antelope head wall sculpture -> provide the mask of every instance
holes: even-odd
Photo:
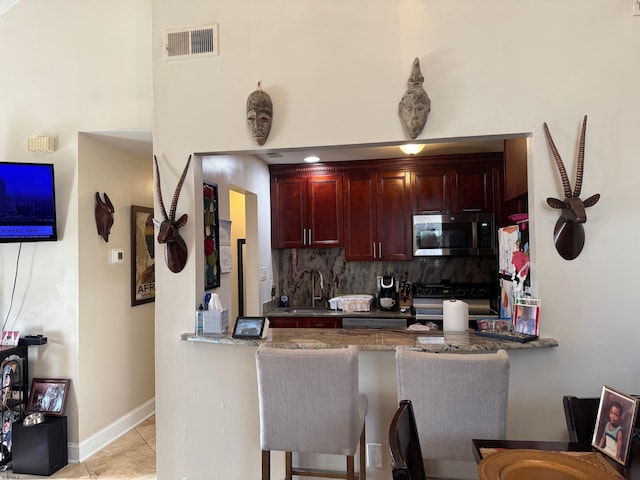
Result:
[[[110,232],[110,230],[114,222],[114,207],[107,194],[104,192],[104,201],[101,200],[99,192],[96,192],[95,219],[98,233],[107,243]]]
[[[561,216],[556,223],[554,230],[554,243],[559,254],[565,259],[570,260],[574,259],[581,253],[585,240],[585,234],[583,225],[587,220],[585,208],[595,205],[600,198],[600,194],[595,194],[583,201],[580,197],[583,177],[584,159],[584,148],[587,118],[585,114],[580,135],[575,186],[572,193],[571,187],[565,167],[554,143],[546,123],[543,124],[544,131],[555,160],[562,181],[565,199],[561,200],[551,197],[547,198],[548,205],[554,208],[563,210]]]
[[[162,196],[161,189],[160,174],[156,157],[154,154],[154,160],[156,168],[156,186],[158,195],[159,205],[163,218],[162,223],[154,219],[154,222],[159,228],[157,239],[159,244],[165,244],[165,260],[168,267],[172,272],[177,273],[183,269],[187,260],[187,248],[185,243],[178,230],[187,223],[188,217],[186,213],[176,220],[175,218],[178,199],[191,159],[190,155],[174,192],[169,214],[167,215]]]

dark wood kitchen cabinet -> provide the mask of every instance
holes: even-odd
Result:
[[[466,166],[452,170],[451,182],[451,207],[452,213],[460,213],[493,212],[493,204],[492,171],[492,166]]]
[[[272,225],[272,248],[336,247],[341,246],[343,241],[342,202],[342,174],[329,174],[327,175],[299,175],[271,176]]]
[[[368,261],[385,260],[398,261],[411,259],[411,192],[409,183],[410,177],[408,171],[385,171],[373,172],[363,170],[346,174],[344,184],[345,261]]]
[[[450,193],[451,189],[450,182],[450,170],[447,168],[431,168],[427,169],[421,169],[414,172],[412,180],[412,195],[414,202],[414,213],[427,214],[436,214],[449,213],[451,208]]]
[[[342,328],[342,319],[339,317],[269,317],[269,328]]]
[[[456,213],[493,212],[495,202],[494,177],[494,168],[502,169],[502,156],[490,155],[468,155],[434,158],[429,160],[429,165],[418,167],[412,170],[412,188],[413,214],[449,214]]]

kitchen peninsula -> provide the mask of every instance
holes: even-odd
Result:
[[[255,368],[255,352],[262,342],[275,347],[308,349],[317,348],[333,348],[355,345],[359,348],[359,388],[369,399],[366,421],[367,442],[381,445],[382,457],[382,468],[367,468],[367,477],[371,480],[384,480],[391,477],[388,449],[388,431],[389,423],[397,407],[395,351],[399,346],[439,352],[479,353],[507,349],[511,361],[511,378],[519,376],[522,364],[541,361],[542,356],[554,356],[558,342],[552,338],[543,338],[527,343],[511,342],[479,337],[469,332],[409,332],[398,329],[270,328],[266,339],[235,339],[229,334],[196,336],[192,333],[183,333],[179,337],[188,355],[198,356],[206,354],[209,361],[206,378],[197,379],[196,390],[202,382],[214,385],[219,389],[214,402],[224,408],[231,419],[243,419],[246,431],[243,447],[255,458],[260,456],[257,377]],[[477,467],[474,462],[450,463],[429,466],[433,474],[454,476],[454,478],[474,478]],[[319,467],[336,470],[342,468],[341,458],[323,458],[317,460]],[[284,478],[284,460],[272,462],[272,478]],[[217,368],[225,363],[234,365],[232,369]]]
[[[235,339],[230,334],[214,335],[197,335],[188,332],[181,335],[181,340],[206,343],[256,347],[265,342],[274,347],[307,349],[314,348],[339,348],[354,344],[361,351],[394,351],[398,347],[414,348],[432,352],[447,352],[474,353],[497,351],[498,349],[513,350],[547,348],[559,346],[557,340],[550,338],[540,338],[534,341],[522,343],[477,336],[471,332],[413,331],[404,329],[400,330],[384,329],[349,329],[280,328],[270,329],[266,339]]]

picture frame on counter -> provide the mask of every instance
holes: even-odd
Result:
[[[638,399],[605,385],[602,390],[592,442],[592,446],[622,465],[627,465],[638,407]]]
[[[514,330],[519,333],[539,336],[539,324],[540,300],[535,298],[516,298],[514,302]]]
[[[269,319],[265,317],[257,317],[259,316],[252,317],[248,316],[244,317],[239,316],[236,321],[232,335],[233,338],[242,339],[258,339],[265,338],[267,334],[269,326]]]

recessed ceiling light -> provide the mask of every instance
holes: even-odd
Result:
[[[316,156],[309,156],[304,158],[304,161],[308,163],[315,163],[320,161],[320,158]]]
[[[425,145],[423,144],[407,144],[403,145],[399,145],[402,152],[409,155],[413,155],[419,153],[423,150]]]

